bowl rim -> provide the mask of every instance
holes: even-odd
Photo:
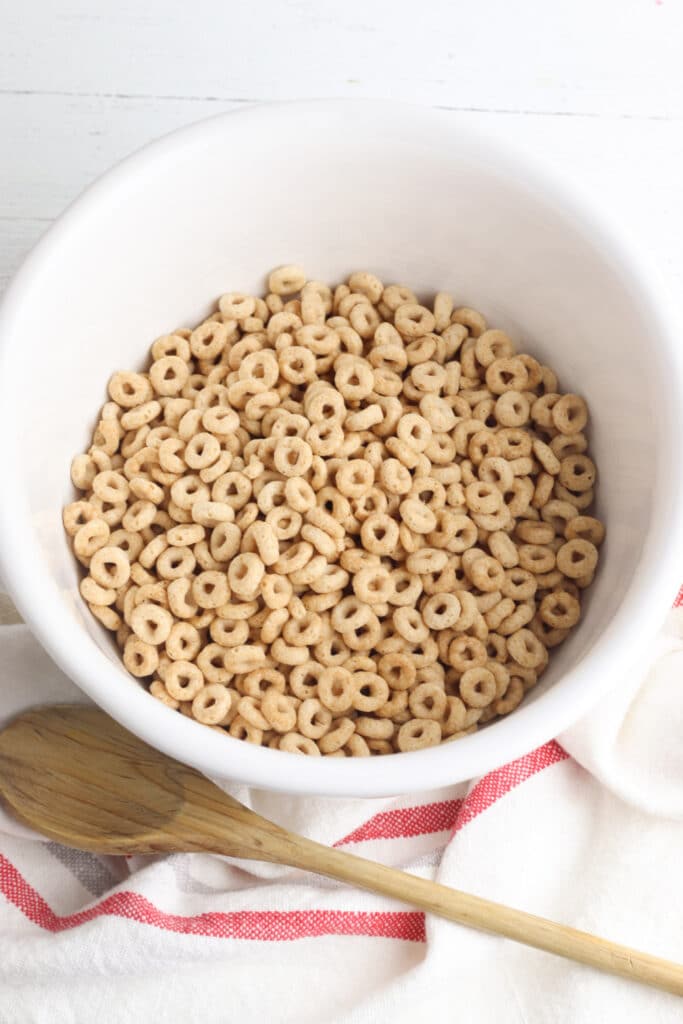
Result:
[[[101,175],[62,213],[35,246],[11,281],[0,305],[0,456],[7,498],[0,503],[0,572],[30,630],[62,670],[96,703],[144,741],[216,778],[249,784],[274,791],[335,796],[375,797],[436,788],[473,778],[534,750],[573,724],[644,656],[680,583],[677,556],[683,549],[683,511],[683,476],[679,472],[674,440],[681,435],[683,413],[683,359],[676,346],[678,312],[656,269],[616,221],[606,215],[582,188],[540,156],[478,128],[455,123],[452,112],[394,101],[360,100],[314,100],[248,105],[181,127],[144,146]],[[660,344],[653,356],[666,364],[665,387],[658,412],[662,418],[661,435],[672,439],[668,450],[658,451],[657,490],[661,499],[653,505],[648,535],[633,577],[608,627],[587,653],[537,700],[465,739],[420,751],[369,759],[314,759],[294,756],[217,734],[150,699],[142,687],[121,687],[121,671],[94,643],[84,648],[81,628],[58,599],[58,590],[34,543],[28,504],[11,428],[19,421],[20,395],[6,372],[14,326],[42,268],[58,255],[61,242],[102,201],[108,202],[141,172],[223,129],[237,117],[267,124],[275,117],[325,116],[325,109],[354,118],[400,120],[404,128],[432,120],[436,130],[453,132],[464,149],[487,157],[570,215],[576,228],[605,250],[623,282],[631,284]]]

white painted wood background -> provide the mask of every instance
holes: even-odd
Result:
[[[679,0],[422,0],[184,0],[0,0],[0,290],[48,224],[98,174],[143,143],[185,123],[249,102],[302,97],[363,96],[406,99],[451,109],[454,117],[509,136],[563,165],[625,222],[644,248],[652,252],[678,292],[683,284],[683,8]]]

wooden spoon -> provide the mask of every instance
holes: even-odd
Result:
[[[324,875],[406,902],[453,921],[515,940],[614,974],[683,995],[683,967],[566,926],[428,881],[307,840],[270,822],[238,803],[198,772],[167,757],[130,734],[99,709],[85,706],[52,706],[32,709],[19,716],[0,735],[0,794],[19,819],[46,836],[70,846],[109,855],[199,851],[284,864]]]

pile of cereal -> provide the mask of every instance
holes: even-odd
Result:
[[[253,743],[309,755],[358,756],[415,750],[460,737],[515,709],[548,664],[548,654],[579,621],[581,592],[592,582],[605,529],[588,514],[597,472],[586,452],[587,404],[575,394],[560,394],[556,374],[527,354],[515,354],[511,338],[441,291],[428,308],[406,286],[386,285],[369,272],[356,272],[334,290],[291,265],[273,271],[265,299],[232,292],[220,298],[217,311],[193,330],[180,329],[153,342],[148,371],[115,373],[89,450],[73,460],[71,476],[83,497],[64,509],[64,524],[86,573],[79,588],[90,610],[117,638],[126,668],[165,704],[207,725]]]

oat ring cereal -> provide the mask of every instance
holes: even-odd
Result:
[[[542,676],[553,652],[579,623],[605,538],[605,526],[591,511],[599,475],[589,450],[587,401],[573,391],[562,392],[555,372],[522,350],[513,334],[488,324],[485,315],[442,290],[430,297],[361,269],[335,287],[309,277],[292,263],[272,270],[262,297],[237,290],[222,295],[206,320],[159,335],[143,368],[114,371],[88,447],[72,461],[71,478],[77,494],[63,512],[64,528],[82,572],[79,591],[98,623],[115,634],[126,670],[165,706],[234,739],[310,757],[364,757],[416,751],[461,738],[514,711]]]

